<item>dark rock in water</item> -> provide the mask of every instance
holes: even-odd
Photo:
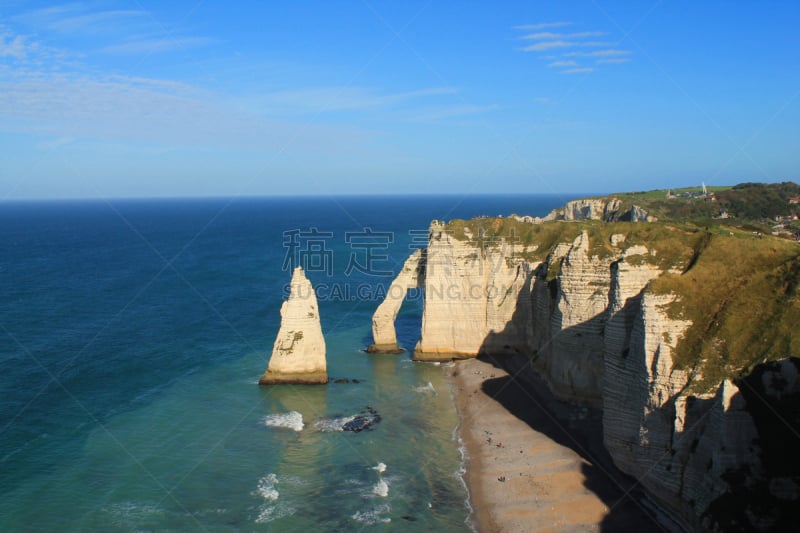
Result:
[[[402,519],[409,521],[416,521],[416,518],[413,517],[409,515],[404,515],[403,514]]]
[[[356,384],[360,383],[360,380],[355,378],[351,380],[352,383],[356,383]]]
[[[342,428],[345,431],[360,432],[364,430],[370,430],[374,424],[380,423],[381,417],[374,408],[367,406],[362,412],[355,416],[353,420],[345,423]]]
[[[346,378],[338,378],[340,379],[335,379],[333,382],[337,384],[346,383],[350,383],[350,380]]]

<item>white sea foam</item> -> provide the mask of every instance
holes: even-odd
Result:
[[[256,523],[267,523],[277,519],[295,514],[296,509],[278,500],[280,495],[276,487],[279,482],[277,475],[274,472],[260,478],[255,493],[265,501],[259,508],[259,513],[255,520]]]
[[[380,515],[390,513],[391,507],[387,504],[377,506],[371,510],[365,511],[358,511],[351,516],[355,520],[366,525],[374,525],[380,523],[387,523],[391,522],[391,518]]]
[[[422,386],[413,387],[413,391],[420,393],[436,393],[436,391],[432,383],[429,381],[426,385]]]
[[[377,471],[377,472],[381,473],[385,472],[387,467],[385,463],[381,462],[379,462],[376,466],[372,467],[372,469]]]
[[[286,516],[290,516],[296,513],[296,509],[292,507],[287,507],[279,505],[264,505],[259,508],[259,514],[255,521],[257,523],[267,523]]]
[[[381,478],[373,487],[372,492],[376,495],[384,498],[388,496],[389,492],[389,488],[388,484],[385,480]]]
[[[263,419],[264,424],[269,427],[281,427],[291,429],[298,432],[304,428],[304,424],[302,414],[296,411],[289,411],[291,412],[268,415]]]
[[[324,432],[339,432],[343,431],[343,426],[347,423],[353,421],[356,417],[356,415],[350,415],[352,416],[328,418],[322,419],[314,423],[314,427],[319,431]]]
[[[162,509],[154,505],[142,504],[134,502],[122,502],[120,503],[112,504],[110,508],[104,508],[104,510],[110,512],[115,523],[120,524],[130,525],[143,522],[163,513]]]
[[[260,478],[256,492],[263,498],[268,501],[277,501],[279,497],[279,493],[276,488],[278,481],[278,477],[273,473],[271,473],[266,476]]]

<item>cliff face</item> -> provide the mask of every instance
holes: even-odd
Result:
[[[281,325],[273,349],[267,370],[258,382],[262,385],[284,383],[307,384],[328,383],[326,368],[326,348],[321,326],[316,295],[302,268],[298,266],[294,270],[291,281],[291,289],[289,297],[281,306]]]
[[[601,198],[586,198],[567,202],[564,207],[555,209],[542,219],[530,219],[537,222],[558,220],[567,221],[600,220],[608,222],[617,221],[642,222],[651,222],[657,220],[644,209],[635,205],[625,208],[620,200],[616,198],[605,199]]]
[[[509,342],[499,343],[486,338],[492,332],[514,327],[518,322],[511,318],[518,309],[517,300],[523,289],[529,285],[531,274],[525,263],[512,259],[524,250],[522,246],[502,240],[488,240],[484,242],[457,239],[446,231],[443,223],[433,222],[430,229],[424,280],[425,295],[421,337],[415,351],[415,360],[441,360],[461,356],[473,356],[483,350],[526,350],[525,331],[507,335]]]
[[[751,494],[753,486],[770,485],[761,479],[764,430],[757,427],[741,383],[723,379],[715,388],[701,392],[691,389],[693,374],[675,363],[676,347],[693,323],[669,310],[680,300],[673,294],[653,289],[653,281],[665,277],[679,277],[698,260],[685,245],[689,238],[679,233],[672,241],[654,239],[649,232],[635,235],[631,225],[618,224],[619,231],[599,231],[590,224],[573,240],[552,242],[552,233],[541,232],[542,240],[550,239],[547,250],[540,250],[535,238],[524,243],[483,238],[466,228],[458,238],[442,222],[431,225],[424,282],[425,295],[421,337],[414,356],[418,361],[482,354],[526,354],[558,398],[603,407],[604,444],[619,469],[635,477],[662,506],[692,528],[725,527],[718,510],[730,495]],[[573,215],[594,216],[609,206],[590,203],[570,208]],[[780,484],[788,495],[800,499],[800,477]],[[785,367],[781,378],[800,390],[800,379]],[[756,505],[745,519],[756,528],[759,512]],[[665,235],[676,236],[674,227],[665,227]],[[574,223],[550,222],[574,229]]]

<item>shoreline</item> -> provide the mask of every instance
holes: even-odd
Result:
[[[513,378],[503,366],[520,369],[520,361],[481,358],[457,361],[447,370],[459,419],[458,432],[465,455],[465,472],[462,478],[466,486],[471,513],[465,522],[479,532],[528,531],[570,531],[629,530],[643,527],[669,529],[642,500],[641,493],[634,491],[626,495],[626,490],[635,486],[614,468],[602,445],[600,411],[566,404],[555,399],[541,379],[530,370],[513,370]]]

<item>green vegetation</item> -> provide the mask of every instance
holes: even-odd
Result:
[[[500,246],[507,242],[526,245],[532,248],[521,258],[532,261],[543,261],[558,243],[571,243],[581,232],[583,225],[563,222],[556,222],[541,224],[533,224],[519,221],[513,218],[476,218],[469,220],[456,219],[449,222],[446,227],[446,232],[451,235],[457,240],[473,242],[477,247],[486,248]]]
[[[587,221],[573,222],[555,221],[536,224],[521,222],[511,218],[478,218],[469,220],[456,219],[447,224],[446,231],[457,240],[473,242],[476,247],[485,248],[497,247],[509,242],[526,245],[530,249],[518,254],[518,258],[530,261],[544,261],[559,243],[570,244],[584,231],[589,235],[589,254],[610,262],[618,259],[621,249],[611,246],[611,235],[622,234],[627,238],[621,248],[626,249],[636,245],[654,248],[653,243],[658,243],[656,253],[639,256],[638,260],[666,269],[673,268],[683,268],[691,258],[694,251],[694,242],[704,234],[698,227],[691,224],[640,223],[622,222],[606,223],[599,221]],[[559,269],[553,264],[551,271]]]
[[[790,199],[800,197],[800,185],[789,182],[775,184],[767,184],[745,183],[733,186],[715,187],[707,187],[708,193],[714,193],[715,201],[701,197],[689,198],[667,198],[667,190],[615,194],[603,198],[619,198],[623,204],[623,211],[629,209],[632,204],[643,208],[660,219],[678,221],[692,220],[702,223],[718,216],[721,211],[725,211],[733,218],[719,221],[725,225],[736,225],[746,221],[760,222],[763,218],[771,220],[776,216],[800,215],[800,204],[789,204]],[[679,196],[683,192],[700,193],[700,187],[685,189],[671,189],[672,194]],[[764,225],[758,227],[763,231]]]
[[[677,345],[674,356],[676,367],[693,371],[695,377],[692,387],[697,392],[712,390],[723,378],[735,378],[750,371],[754,365],[766,361],[800,354],[800,302],[797,296],[797,285],[800,280],[800,246],[789,241],[771,237],[760,239],[747,235],[721,235],[707,232],[691,266],[684,274],[664,274],[651,284],[656,293],[672,293],[680,297],[666,309],[671,318],[691,320],[692,324]]]

